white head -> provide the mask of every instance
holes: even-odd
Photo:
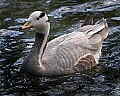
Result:
[[[22,26],[22,29],[30,28],[33,27],[39,31],[40,32],[45,33],[43,32],[48,32],[50,28],[50,24],[48,18],[48,17],[44,12],[38,11],[34,11],[34,12],[30,14],[29,18],[28,18],[26,23]]]

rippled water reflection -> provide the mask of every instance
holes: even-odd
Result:
[[[60,1],[54,0],[43,0],[39,1],[35,0],[14,0],[14,2],[10,0],[0,0],[0,6],[1,10],[0,11],[1,16],[0,17],[0,95],[24,95],[30,95],[34,96],[38,95],[45,96],[120,96],[120,38],[120,0],[83,0],[82,1],[78,0],[64,0]],[[23,61],[24,56],[28,53],[34,41],[34,29],[29,30],[25,30],[25,32],[21,32],[17,29],[25,22],[30,13],[35,10],[41,10],[47,12],[50,18],[51,26],[50,40],[56,37],[70,32],[75,30],[83,20],[86,14],[94,14],[95,20],[105,17],[109,25],[109,37],[105,40],[102,51],[102,55],[100,59],[100,64],[101,64],[98,68],[84,72],[80,73],[72,74],[67,76],[55,77],[36,77],[28,76],[24,74],[20,74],[19,70]]]

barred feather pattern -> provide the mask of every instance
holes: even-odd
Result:
[[[82,71],[86,69],[91,69],[92,67],[97,65],[99,58],[101,54],[102,43],[105,38],[107,37],[108,33],[108,27],[105,19],[103,18],[94,25],[87,25],[87,24],[86,20],[85,23],[79,28],[73,32],[71,33],[60,36],[52,40],[46,44],[47,38],[47,37],[43,35],[43,34],[35,38],[37,38],[34,45],[32,49],[24,61],[22,68],[25,71],[31,74],[33,74],[43,76],[48,76],[63,75],[78,72]],[[39,54],[41,51],[41,45],[43,44],[47,46],[45,47],[42,46],[42,49],[46,48],[45,49],[46,50],[42,50],[42,55]],[[41,36],[44,37],[46,37],[45,40],[40,39]],[[91,18],[90,20],[89,24],[93,24],[91,23],[90,23],[92,20]],[[85,19],[88,20],[89,18]],[[37,34],[36,36],[38,36]]]
[[[102,22],[103,23],[101,23],[94,25],[88,25],[84,26],[73,32],[59,37],[55,39],[53,40],[55,41],[50,41],[47,46],[44,54],[42,60],[44,60],[48,63],[46,65],[45,63],[47,74],[48,75],[60,75],[72,73],[77,72],[79,72],[86,69],[91,69],[94,65],[95,67],[97,62],[98,63],[99,58],[101,54],[102,43],[105,38],[104,36],[107,34],[108,34],[107,31],[108,29],[105,22],[106,22],[104,18]],[[103,36],[100,34],[104,33],[104,35]],[[81,62],[83,63],[80,63]]]

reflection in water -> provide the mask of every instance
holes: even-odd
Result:
[[[39,1],[29,0],[31,1],[23,0],[11,2],[11,0],[0,0],[0,8],[2,9],[0,12],[2,14],[0,18],[0,27],[3,30],[0,30],[0,94],[5,95],[28,95],[37,96],[35,95],[48,96],[90,96],[94,95],[101,96],[119,96],[120,94],[120,42],[120,33],[119,19],[120,1],[118,0],[88,0],[81,0],[83,1],[75,0],[72,1],[68,0],[63,1],[51,0],[43,0]],[[27,29],[25,33],[17,31],[11,31],[16,30],[25,22],[28,15],[35,10],[40,10],[38,9],[44,10],[49,14],[51,22],[51,28],[50,39],[55,38],[55,37],[75,30],[86,14],[90,13],[94,13],[95,19],[103,17],[107,19],[110,29],[108,38],[105,40],[100,61],[101,65],[100,68],[96,68],[92,70],[87,70],[86,72],[73,74],[67,76],[55,77],[35,77],[29,76],[25,74],[21,74],[19,69],[20,69],[24,57],[31,47],[34,41],[34,29],[28,30]],[[9,29],[11,30],[4,30]]]

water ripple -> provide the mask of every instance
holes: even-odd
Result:
[[[113,0],[109,1],[99,1],[89,2],[82,4],[75,5],[71,6],[63,6],[58,9],[55,10],[49,14],[49,16],[53,16],[55,18],[62,18],[62,14],[64,14],[68,12],[94,12],[92,13],[97,12],[104,12],[111,11],[115,9],[120,8],[120,3],[118,0],[117,2]]]
[[[14,37],[19,36],[24,33],[22,32],[11,30],[1,29],[0,31],[0,35],[5,37],[7,36]]]
[[[119,24],[120,18],[119,14],[120,4],[120,0],[82,0],[80,1],[76,0],[70,1],[72,0],[65,0],[61,1],[55,0],[43,0],[39,1],[31,0],[16,0],[12,1],[8,0],[1,0],[0,3],[2,9],[0,11],[1,15],[0,20],[0,27],[2,28],[0,31],[0,95],[21,96],[35,96],[39,95],[44,96],[119,96],[120,76],[120,28]],[[31,29],[24,32],[16,31],[26,20],[29,14],[35,10],[43,10],[50,13],[49,15],[54,17],[50,17],[52,25],[50,35],[50,39],[57,37],[66,33],[70,33],[79,27],[80,18],[84,20],[84,16],[89,13],[95,13],[95,20],[102,17],[106,17],[109,27],[109,35],[105,40],[103,44],[102,55],[100,59],[101,66],[97,66],[97,68],[91,70],[87,70],[84,72],[72,74],[66,76],[54,77],[41,77],[29,76],[25,74],[20,74],[20,70],[24,57],[28,53],[34,42],[34,31],[36,30]],[[10,29],[12,30],[7,30],[7,28]]]

